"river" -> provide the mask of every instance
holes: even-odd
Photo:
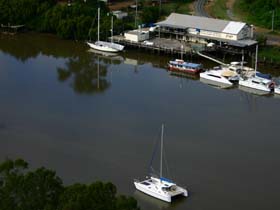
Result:
[[[31,168],[43,166],[55,170],[67,185],[77,182],[88,183],[98,180],[113,182],[117,187],[119,193],[135,196],[142,210],[171,209],[181,210],[185,209],[198,210],[274,210],[280,208],[279,194],[280,190],[280,143],[279,139],[280,119],[280,97],[273,96],[260,96],[245,92],[237,88],[227,89],[214,88],[194,78],[179,77],[171,75],[166,71],[166,63],[171,57],[130,49],[116,56],[97,54],[89,51],[85,43],[62,40],[50,35],[28,33],[10,37],[0,36],[0,162],[8,158],[23,158],[30,163]],[[143,177],[147,174],[154,145],[162,123],[166,126],[164,140],[166,154],[170,176],[181,185],[186,186],[190,193],[189,197],[169,204],[156,200],[136,191],[133,185],[133,179]],[[204,60],[200,60],[206,67],[215,65]],[[157,159],[154,164],[155,169],[158,164]]]

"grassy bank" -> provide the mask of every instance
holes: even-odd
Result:
[[[264,0],[257,0],[253,1],[247,0],[237,0],[235,1],[234,10],[234,14],[244,21],[251,24],[268,29],[271,29],[272,25],[273,10],[274,12],[274,29],[279,31],[280,27],[280,19],[279,15],[280,11],[280,2],[278,1]]]
[[[273,63],[280,64],[280,47],[264,46],[265,47],[261,47],[259,51],[259,57],[261,61],[264,61]]]
[[[209,9],[211,11],[209,11],[211,16],[216,18],[223,19],[229,19],[227,13],[226,0],[215,0],[211,5]]]
[[[169,3],[162,4],[162,10],[163,14],[167,15],[173,12],[185,14],[189,14],[190,12],[189,6],[192,1],[193,3],[193,0],[188,0],[186,1],[173,1]]]

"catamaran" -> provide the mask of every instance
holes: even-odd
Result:
[[[243,86],[249,88],[255,89],[269,93],[273,91],[274,89],[274,82],[270,79],[264,78],[257,75],[257,64],[258,48],[258,44],[256,47],[256,51],[255,68],[255,74],[252,76],[248,78],[240,78],[239,82],[239,86]]]
[[[124,47],[124,46],[119,44],[113,43],[113,17],[112,15],[112,20],[111,26],[112,24],[111,33],[111,42],[101,41],[100,40],[99,34],[100,32],[100,8],[98,8],[98,33],[97,31],[98,38],[96,42],[92,42],[88,41],[86,42],[91,48],[102,51],[109,52],[118,52],[123,51]]]
[[[187,197],[188,195],[188,191],[184,188],[177,185],[173,181],[163,177],[162,174],[162,169],[163,149],[163,139],[164,125],[162,125],[161,134],[161,142],[160,146],[161,150],[160,155],[160,176],[158,177],[154,175],[151,175],[147,177],[148,178],[142,181],[136,180],[134,182],[136,189],[151,196],[156,198],[167,202],[171,202],[174,197],[182,195],[183,196]]]

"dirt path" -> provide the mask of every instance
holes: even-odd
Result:
[[[131,5],[135,4],[135,0],[129,0],[125,1],[120,1],[120,2],[118,1],[110,3],[109,8],[114,11],[115,10],[120,10],[124,8],[126,8]]]

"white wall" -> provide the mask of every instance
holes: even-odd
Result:
[[[219,32],[210,31],[204,30],[197,31],[196,29],[188,29],[188,31],[190,34],[199,35],[211,38],[217,38],[231,40],[237,40],[237,35],[230,34]]]
[[[251,33],[252,31],[251,32],[252,28],[250,26],[246,25],[239,33],[238,35],[238,39],[251,38],[253,38]]]
[[[150,39],[149,38],[149,34],[148,32],[136,33],[138,34],[130,33],[129,32],[124,34],[126,40],[132,41],[134,42],[138,42],[142,41]]]

